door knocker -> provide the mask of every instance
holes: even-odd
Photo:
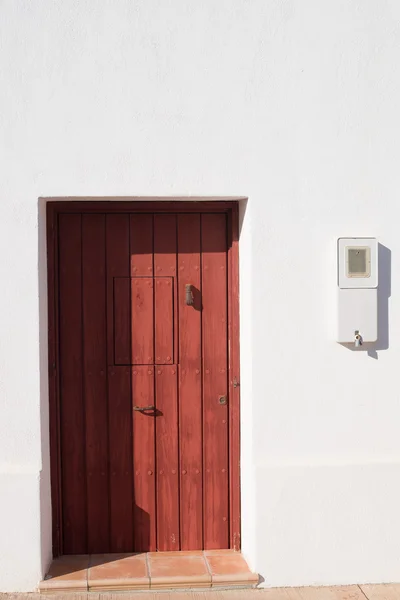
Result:
[[[189,306],[193,305],[194,301],[194,297],[191,284],[187,284],[185,285],[186,295],[186,305],[190,305]]]

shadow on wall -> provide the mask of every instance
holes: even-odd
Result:
[[[387,350],[389,347],[389,299],[391,295],[391,250],[379,242],[378,247],[378,270],[379,276],[377,296],[378,310],[378,340],[375,342],[365,342],[360,348],[355,348],[353,344],[349,345],[343,344],[347,348],[352,351],[358,352],[362,351],[367,352],[368,356],[377,360],[378,358],[378,351]]]
[[[241,234],[247,208],[248,201],[247,197],[246,199],[239,200],[239,240]]]
[[[375,345],[374,351],[389,349],[389,299],[391,295],[391,250],[382,244],[378,244],[378,271],[379,275],[378,298],[378,341]]]

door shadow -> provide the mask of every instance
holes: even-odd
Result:
[[[190,306],[194,309],[198,311],[202,311],[203,306],[202,305],[202,298],[201,293],[199,289],[192,285],[191,289],[192,289],[193,300],[193,304]]]

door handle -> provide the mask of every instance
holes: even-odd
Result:
[[[142,406],[144,407],[138,406],[133,406],[133,410],[136,411],[142,411],[155,410],[155,406],[154,405],[150,405],[148,406]]]

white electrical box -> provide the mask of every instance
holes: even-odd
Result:
[[[337,246],[338,258],[338,343],[352,343],[357,347],[361,346],[363,342],[376,342],[378,337],[377,324],[378,317],[377,300],[378,276],[378,244],[376,238],[339,238]]]

